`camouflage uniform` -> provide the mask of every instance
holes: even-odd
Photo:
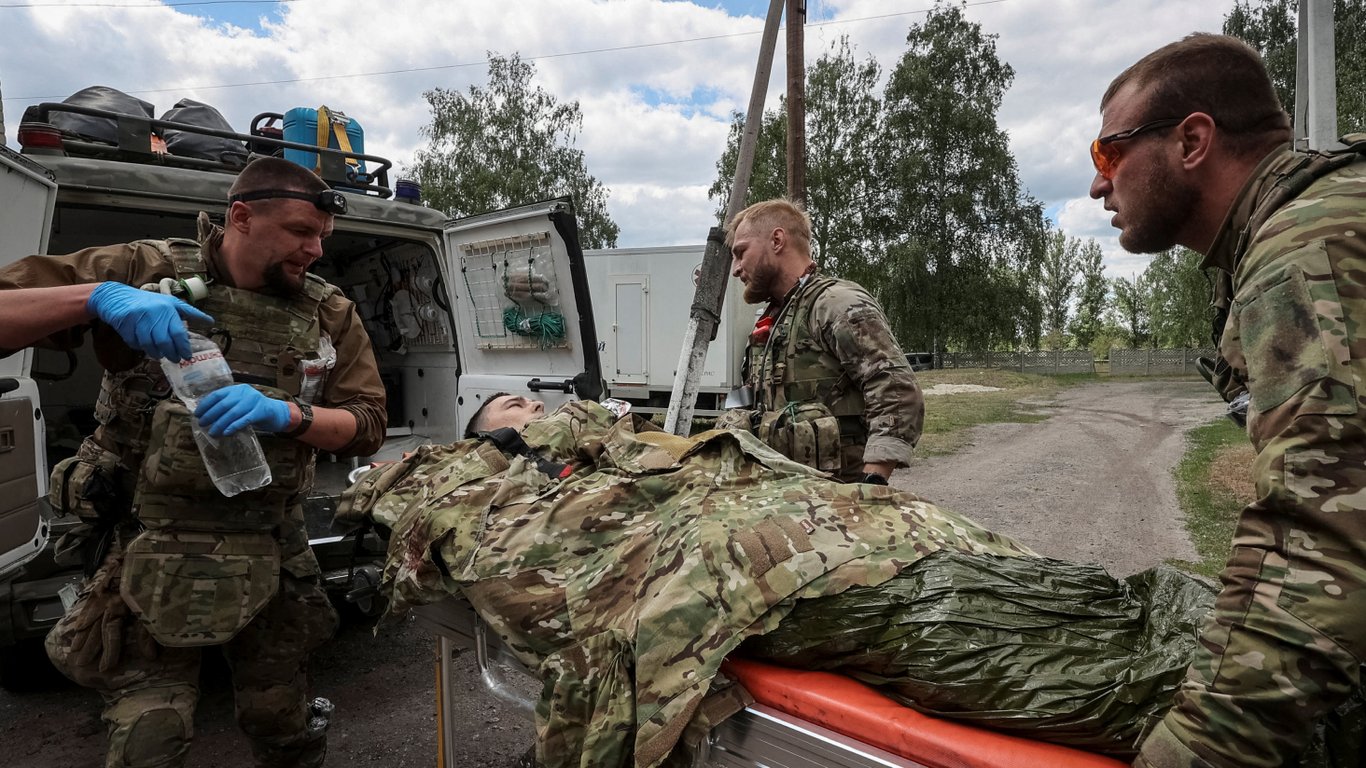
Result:
[[[1366,345],[1360,324],[1366,315],[1366,160],[1329,173],[1267,218],[1255,213],[1277,183],[1300,163],[1301,154],[1283,150],[1266,158],[1241,192],[1204,262],[1231,273],[1234,294],[1220,352],[1252,395],[1246,429],[1258,453],[1254,468],[1258,500],[1242,510],[1212,621],[1204,628],[1199,649],[1173,708],[1144,743],[1137,766],[1194,768],[1285,765],[1301,751],[1311,735],[1311,721],[1343,700],[1359,682],[1359,667],[1366,658],[1366,410],[1366,392]],[[1246,232],[1255,218],[1266,218],[1262,226]]]
[[[771,304],[763,316],[774,318],[771,334],[752,335],[745,353],[745,382],[755,391],[756,424],[751,424],[746,411],[725,414],[717,427],[753,429],[762,441],[781,453],[808,466],[833,473],[844,482],[862,480],[864,463],[888,463],[906,467],[921,431],[924,411],[923,397],[905,357],[892,334],[880,306],[862,287],[849,281],[813,274],[805,276],[782,301]]]
[[[100,425],[75,456],[54,467],[51,497],[55,510],[76,513],[85,523],[76,541],[89,575],[75,603],[48,635],[47,649],[55,665],[75,681],[102,692],[109,735],[108,766],[182,766],[191,737],[202,646],[221,645],[233,670],[238,722],[250,738],[258,764],[265,766],[320,766],[326,749],[323,733],[308,731],[304,676],[308,653],[332,635],[338,619],[319,583],[320,569],[309,547],[300,503],[312,482],[315,450],[299,441],[266,435],[260,437],[274,477],[269,487],[227,499],[212,486],[189,431],[190,413],[171,393],[157,363],[129,350],[109,328],[95,323],[96,353],[106,370],[95,415]],[[359,431],[347,451],[371,453],[383,439],[384,394],[369,342],[349,300],[311,275],[301,293],[289,299],[251,293],[228,286],[215,268],[219,233],[201,218],[202,245],[190,240],[152,241],[91,249],[67,256],[30,257],[0,272],[0,289],[117,280],[134,285],[200,272],[218,280],[200,305],[229,336],[225,356],[236,377],[277,398],[300,394],[300,362],[317,352],[323,332],[336,341],[337,367],[321,389],[320,403],[356,413]],[[80,342],[82,328],[56,334],[43,343],[68,348]]]
[[[884,487],[837,483],[770,450],[751,435],[715,430],[688,439],[662,433],[636,417],[617,418],[597,404],[577,401],[528,426],[522,435],[531,448],[576,469],[564,480],[520,455],[510,458],[487,440],[423,447],[405,461],[367,476],[343,496],[338,515],[351,521],[367,515],[392,531],[384,581],[395,610],[463,593],[508,646],[545,682],[537,712],[538,760],[548,766],[656,766],[664,763],[679,741],[738,709],[742,699],[719,691],[707,698],[723,658],[746,637],[772,630],[798,600],[881,583],[927,554],[944,550],[1013,556],[1032,552],[953,513]]]

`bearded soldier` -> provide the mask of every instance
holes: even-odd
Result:
[[[767,302],[746,347],[741,400],[752,400],[753,410],[738,408],[723,415],[719,426],[751,430],[772,448],[802,464],[833,473],[842,481],[886,484],[894,468],[907,466],[923,425],[923,397],[905,356],[891,332],[881,307],[859,284],[819,274],[810,254],[810,219],[795,203],[781,199],[757,203],[738,213],[727,225],[727,238],[733,257],[732,274],[745,284],[744,299],[749,303]]]
[[[308,725],[305,672],[308,654],[332,635],[338,619],[319,583],[320,570],[307,541],[300,503],[310,488],[318,449],[342,456],[372,454],[383,441],[386,402],[371,345],[353,305],[335,287],[308,273],[346,200],[306,169],[271,157],[249,164],[231,186],[225,226],[219,229],[200,213],[198,241],[177,239],[92,248],[64,256],[32,256],[0,271],[0,355],[35,344],[70,349],[89,331],[105,374],[95,415],[100,425],[74,456],[53,469],[53,508],[77,513],[85,524],[63,544],[83,557],[88,577],[67,613],[47,636],[48,655],[67,676],[103,695],[109,742],[107,766],[183,766],[192,734],[202,647],[220,645],[233,671],[237,718],[260,766],[318,766],[325,756],[325,733]],[[212,485],[191,433],[192,418],[211,436],[257,429],[273,479],[266,487],[227,498]],[[236,383],[202,397],[194,413],[172,395],[158,362],[190,358],[186,321],[219,338]],[[329,342],[337,358],[312,403],[302,398],[303,363],[322,356]],[[209,286],[195,304],[138,286],[189,284],[195,277]]]

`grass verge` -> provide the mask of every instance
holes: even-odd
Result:
[[[980,424],[1005,422],[1020,423],[1038,422],[1047,418],[1048,400],[1068,386],[1097,379],[1093,374],[1049,376],[991,369],[925,371],[917,374],[920,386],[927,390],[938,384],[972,384],[997,388],[998,391],[926,395],[925,421],[921,439],[915,451],[917,457],[946,455],[961,449],[970,442],[969,429]]]
[[[1231,546],[1231,540],[1239,511],[1253,500],[1251,465],[1255,455],[1244,430],[1224,417],[1215,422],[1192,430],[1187,436],[1187,450],[1175,471],[1178,499],[1185,516],[1186,526],[1199,557],[1199,561],[1170,560],[1171,565],[1215,578],[1225,565]]]

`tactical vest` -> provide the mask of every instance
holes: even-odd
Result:
[[[865,403],[861,389],[853,383],[837,358],[827,350],[811,328],[810,316],[817,299],[827,290],[841,282],[833,277],[812,275],[786,303],[766,343],[757,349],[752,343],[746,349],[746,379],[755,387],[755,406],[762,414],[755,434],[769,446],[799,463],[825,471],[862,474],[862,456],[868,433],[865,417]]]
[[[228,498],[219,493],[209,477],[191,431],[192,413],[171,393],[157,360],[143,359],[130,370],[105,374],[95,416],[101,425],[95,440],[119,457],[121,466],[139,469],[134,481],[132,512],[146,530],[126,545],[120,592],[160,643],[174,647],[224,642],[244,626],[275,595],[282,559],[273,533],[313,481],[315,450],[297,440],[258,434],[273,480],[267,487]],[[196,306],[214,318],[215,326],[209,333],[220,346],[237,382],[250,384],[272,398],[285,399],[300,393],[302,378],[300,361],[318,355],[320,336],[318,309],[335,289],[310,274],[296,297],[277,297],[215,284]],[[191,239],[140,242],[157,248],[173,266],[178,279],[207,274],[200,245]]]

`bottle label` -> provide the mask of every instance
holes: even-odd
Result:
[[[176,362],[176,365],[183,370],[211,360],[219,359],[223,359],[223,355],[221,350],[217,348],[212,348],[193,353],[190,359]]]

